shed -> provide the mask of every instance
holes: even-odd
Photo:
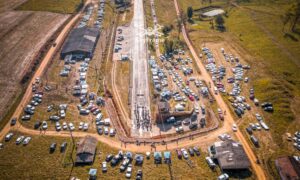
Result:
[[[63,45],[61,53],[61,58],[63,59],[68,55],[72,55],[72,58],[77,59],[91,58],[93,55],[94,50],[100,35],[99,30],[96,28],[82,27],[81,28],[77,28],[71,31],[71,32],[67,38],[67,39]]]
[[[94,137],[88,136],[87,136],[83,138],[77,143],[77,146],[76,159],[75,164],[78,165],[85,165],[92,164],[94,161],[94,159],[96,151],[97,141]]]

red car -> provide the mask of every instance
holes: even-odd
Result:
[[[189,99],[192,101],[194,101],[194,97],[191,95],[189,95]]]
[[[188,79],[186,82],[186,85],[189,85],[190,84]]]

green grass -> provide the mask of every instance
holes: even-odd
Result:
[[[58,13],[63,13],[70,14],[76,12],[80,6],[81,2],[81,0],[28,0],[17,8],[17,10],[34,11],[46,11]]]
[[[72,142],[70,138],[49,137],[43,136],[34,136],[31,142],[26,146],[14,144],[17,137],[16,135],[10,142],[4,142],[4,149],[0,150],[1,159],[0,160],[0,179],[67,179],[72,176],[82,179],[88,179],[88,172],[90,168],[94,168],[98,169],[98,178],[105,179],[125,179],[125,174],[119,172],[119,165],[115,167],[108,166],[108,173],[102,173],[101,168],[101,164],[105,159],[106,155],[110,153],[116,154],[119,150],[111,148],[105,144],[99,143],[97,147],[97,151],[94,164],[90,166],[80,166],[72,168],[71,163]],[[195,166],[194,168],[190,168],[185,160],[179,160],[176,156],[175,151],[172,151],[172,164],[170,167],[172,173],[175,179],[215,179],[221,173],[219,169],[215,172],[210,169],[205,161],[205,156],[208,154],[202,153],[200,157],[195,156],[191,158],[192,161]],[[171,179],[169,168],[166,164],[154,165],[153,155],[148,161],[145,157],[143,166],[133,166],[133,176],[134,178],[138,169],[142,169],[146,179]],[[68,147],[65,153],[60,153],[59,148],[62,142],[68,142]],[[49,154],[49,147],[52,142],[57,142],[57,149],[53,154]],[[75,158],[75,150],[73,156]]]

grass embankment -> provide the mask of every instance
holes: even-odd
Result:
[[[129,89],[130,77],[130,71],[131,61],[120,61],[116,62],[116,83],[117,89],[120,95],[120,96],[123,106],[128,114],[130,114],[129,109],[128,103],[129,101]]]
[[[47,11],[51,12],[60,13],[71,14],[77,11],[78,11],[82,4],[81,5],[82,0],[29,0],[27,1],[18,7],[17,6],[16,10],[35,11]]]
[[[0,163],[1,167],[0,172],[0,179],[67,179],[70,177],[76,177],[82,179],[88,179],[88,172],[90,168],[97,168],[98,172],[97,177],[103,179],[125,179],[125,174],[119,172],[119,165],[113,168],[108,164],[108,173],[101,173],[101,164],[109,153],[115,154],[119,151],[101,143],[98,144],[94,165],[88,166],[80,166],[72,168],[71,162],[72,142],[71,138],[50,137],[42,136],[34,136],[31,142],[26,146],[15,144],[16,136],[10,142],[4,143],[5,148],[0,151],[1,158]],[[141,166],[133,166],[133,172],[132,177],[135,177],[138,169],[143,169],[144,177],[148,179],[170,179],[172,174],[174,179],[215,179],[220,173],[220,171],[214,172],[210,170],[205,160],[206,153],[201,153],[201,157],[192,157],[191,160],[196,167],[190,168],[185,160],[178,160],[174,151],[172,151],[172,164],[169,168],[167,164],[155,165],[152,155],[150,160],[144,159],[144,164]],[[59,153],[60,146],[65,140],[68,144],[68,147],[65,153]],[[57,143],[57,150],[52,154],[49,153],[49,145],[54,142]],[[75,149],[72,157],[75,159]],[[78,138],[74,141],[77,142]]]

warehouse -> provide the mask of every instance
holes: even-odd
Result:
[[[81,59],[88,58],[92,58],[94,50],[100,35],[99,31],[97,28],[93,28],[83,27],[81,28],[77,28],[73,30],[72,30],[64,44],[61,53],[61,58],[63,59],[68,55],[72,55],[72,59],[83,60]]]
[[[225,140],[227,141],[215,142],[214,144],[211,148],[211,152],[213,155],[214,159],[217,159],[219,165],[222,170],[240,170],[247,169],[250,167],[250,163],[248,158],[241,144],[236,142],[232,140]]]

